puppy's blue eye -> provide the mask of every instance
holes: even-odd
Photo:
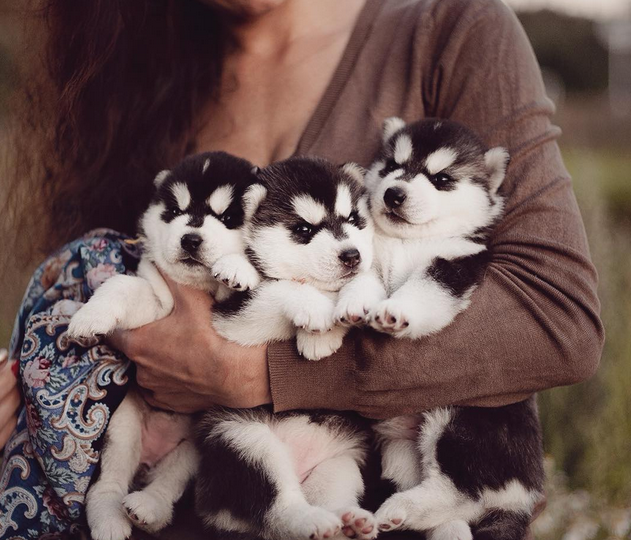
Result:
[[[228,223],[231,221],[232,217],[230,214],[223,214],[220,218],[220,220],[224,223]]]
[[[358,223],[359,219],[359,216],[357,212],[356,211],[352,211],[347,220],[348,222],[349,223],[354,225]]]

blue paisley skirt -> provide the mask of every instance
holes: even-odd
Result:
[[[9,357],[18,373],[23,399],[16,430],[6,446],[0,477],[0,539],[46,539],[82,536],[87,530],[84,514],[84,499],[97,465],[106,427],[111,416],[124,397],[128,381],[130,363],[123,355],[96,341],[80,345],[67,339],[66,332],[71,315],[89,298],[100,284],[115,273],[134,273],[140,257],[139,248],[127,242],[128,238],[111,230],[96,230],[69,244],[45,261],[33,275],[18,313],[10,344]]]

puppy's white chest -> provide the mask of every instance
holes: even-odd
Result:
[[[409,279],[412,274],[422,274],[432,265],[436,258],[452,259],[472,255],[484,250],[485,246],[463,238],[442,238],[400,239],[377,234],[374,241],[375,253],[375,265],[389,295],[398,289]]]
[[[426,243],[416,240],[400,239],[375,235],[375,264],[389,295],[405,283],[412,273],[420,271],[430,265],[435,256],[435,250],[430,249]]]

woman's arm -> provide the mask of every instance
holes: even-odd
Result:
[[[579,382],[595,373],[604,340],[596,291],[597,278],[590,257],[581,217],[556,142],[560,131],[549,123],[554,108],[546,97],[539,69],[530,45],[514,14],[498,0],[450,0],[435,2],[431,29],[419,33],[419,47],[433,46],[432,65],[421,81],[428,114],[460,121],[477,131],[490,146],[507,146],[512,160],[502,191],[507,198],[506,213],[492,241],[493,260],[483,282],[473,296],[471,306],[443,332],[419,341],[396,340],[369,332],[354,332],[337,354],[316,364],[297,357],[292,343],[271,344],[268,353],[272,396],[276,410],[323,407],[356,410],[370,417],[386,417],[452,403],[493,406],[514,402],[542,389]]]

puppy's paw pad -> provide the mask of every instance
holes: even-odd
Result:
[[[171,522],[173,510],[172,505],[155,495],[144,491],[137,491],[127,495],[123,500],[123,504],[129,517],[137,527],[149,532],[155,533],[159,531]]]
[[[378,305],[370,314],[370,326],[379,331],[392,334],[400,333],[406,330],[410,325],[410,316],[397,300],[386,300]]]
[[[380,531],[389,531],[398,529],[404,527],[408,515],[405,502],[395,494],[395,495],[386,500],[376,513],[375,516]]]
[[[336,307],[334,316],[337,323],[346,326],[358,326],[366,324],[371,308],[372,307],[360,300],[348,300],[346,301],[340,301]]]
[[[339,512],[343,525],[342,531],[345,536],[359,540],[372,540],[377,537],[379,530],[377,521],[375,517],[372,513],[360,508],[351,508]]]

